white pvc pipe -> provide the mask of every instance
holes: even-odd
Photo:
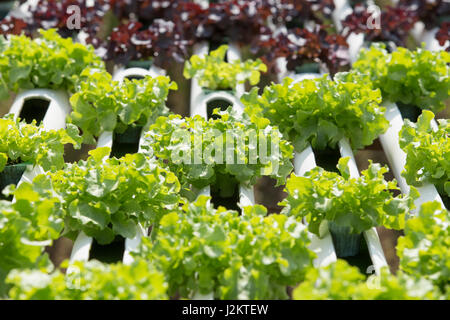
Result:
[[[446,48],[450,45],[450,41],[448,39],[443,46],[441,46],[436,38],[435,39],[436,34],[439,30],[439,28],[433,28],[435,29],[428,30],[424,30],[422,37],[422,42],[425,42],[425,48],[430,51],[445,51]]]
[[[380,274],[381,269],[388,266],[378,234],[376,228],[372,226],[372,228],[363,232],[371,260],[373,264],[376,274]],[[342,157],[349,157],[348,165],[351,178],[357,178],[360,176],[352,150],[349,142],[347,138],[344,138],[339,141],[339,146],[340,152]]]
[[[399,110],[395,103],[387,102],[382,104],[386,109],[385,117],[389,121],[390,125],[386,132],[380,135],[380,141],[394,175],[403,194],[409,194],[410,188],[402,174],[406,164],[406,153],[400,148],[399,141],[399,133],[403,126],[403,119]],[[414,202],[418,209],[422,203],[429,201],[439,201],[443,207],[444,205],[442,200],[434,185],[427,183],[422,186],[417,188],[421,196]],[[437,124],[433,119],[432,128],[437,129]]]
[[[143,228],[141,224],[138,224],[137,229],[137,231],[135,237],[131,239],[126,237],[125,242],[125,248],[123,258],[123,263],[126,264],[131,264],[134,260],[134,259],[131,254],[131,252],[138,252],[139,247],[141,242],[142,237],[147,237],[147,230]]]
[[[332,18],[337,31],[339,32],[342,31],[342,25],[341,21],[344,20],[347,15],[351,14],[353,10],[352,9],[349,4],[347,0],[334,0],[335,9],[334,10],[332,14]]]
[[[207,117],[207,112],[206,108],[202,108],[199,103],[199,98],[202,94],[202,89],[199,84],[196,76],[191,79],[191,85],[190,108],[190,113],[191,117],[195,115],[199,115],[206,119]],[[193,54],[198,56],[203,57],[208,54],[209,46],[208,42],[202,42],[195,45],[193,49]]]
[[[386,132],[379,136],[380,141],[389,163],[395,177],[402,193],[409,194],[410,189],[401,173],[403,170],[406,163],[406,155],[399,145],[399,133],[403,125],[403,119],[400,112],[395,103],[386,102],[382,104],[386,108],[385,117],[389,122],[389,126]]]
[[[53,130],[57,130],[65,128],[66,124],[65,120],[71,109],[70,107],[68,95],[63,91],[59,91],[46,89],[33,89],[20,92],[16,97],[10,109],[9,113],[14,114],[14,119],[18,118],[26,101],[30,99],[41,99],[49,101],[49,105],[42,122],[45,131]],[[32,183],[32,181],[37,175],[45,173],[41,167],[37,165],[28,165],[17,185],[18,186],[24,182]]]
[[[308,236],[311,241],[309,249],[316,253],[317,257],[313,262],[314,266],[318,267],[321,266],[325,266],[337,260],[337,258],[331,236],[328,230],[325,235],[321,238],[312,233],[308,233]],[[315,157],[313,152],[311,146],[309,146],[300,153],[294,153],[294,171],[297,176],[303,176],[308,171],[316,167]]]
[[[238,44],[231,44],[230,43],[227,51],[227,58],[230,63],[237,60],[243,60],[241,59],[241,55]],[[237,84],[235,89],[236,91],[236,97],[239,98],[245,93],[245,85],[246,84],[242,83],[241,84]]]
[[[69,262],[71,264],[76,261],[88,261],[91,247],[92,246],[93,238],[88,236],[82,231],[78,234],[78,235],[74,243],[71,254]]]
[[[240,183],[239,190],[239,203],[241,207],[250,206],[256,205],[255,204],[255,200],[253,187],[249,188],[241,184]]]
[[[66,127],[66,117],[71,109],[68,96],[66,92],[46,89],[33,89],[31,90],[21,91],[16,97],[11,107],[9,112],[14,114],[14,118],[17,119],[21,112],[25,101],[31,99],[40,99],[49,101],[48,109],[42,121],[45,130],[57,130]]]
[[[238,115],[242,115],[244,111],[244,107],[238,96],[243,94],[245,90],[244,85],[236,85],[236,95],[233,95],[226,91],[219,90],[206,94],[199,85],[196,77],[193,77],[191,84],[191,117],[199,115],[207,120],[207,105],[210,101],[219,100],[224,100],[229,102]],[[240,184],[239,189],[239,204],[242,206],[254,205],[255,201],[253,188],[248,188]],[[227,57],[229,62],[236,60],[241,58],[239,47],[231,43],[227,52]],[[208,43],[204,42],[199,44],[194,47],[194,54],[202,57],[208,54],[209,47]],[[210,195],[210,187],[200,190],[200,194]]]

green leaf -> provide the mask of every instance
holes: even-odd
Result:
[[[235,90],[238,84],[244,83],[248,80],[252,86],[257,85],[260,80],[260,72],[266,72],[267,68],[263,62],[259,59],[255,60],[247,60],[243,62],[236,60],[232,62],[225,62],[225,56],[228,49],[228,45],[221,45],[218,49],[211,51],[209,55],[202,57],[194,55],[185,64],[183,72],[183,76],[188,79],[195,77],[197,78],[201,87],[212,90]]]
[[[373,227],[382,226],[393,229],[403,229],[405,217],[414,207],[414,200],[418,196],[413,192],[408,196],[392,196],[391,189],[397,188],[395,181],[389,184],[384,178],[384,174],[388,169],[377,164],[369,163],[368,169],[363,171],[359,178],[350,178],[348,163],[348,158],[340,158],[338,168],[342,175],[333,172],[329,172],[317,167],[307,172],[304,177],[291,176],[287,181],[286,186],[287,198],[280,203],[283,207],[282,213],[300,218],[306,217],[309,221],[308,230],[320,237],[324,234],[323,229],[326,221],[333,221],[340,225],[350,227],[351,233],[360,233]]]
[[[348,137],[353,149],[360,149],[369,144],[388,128],[388,122],[384,116],[385,109],[378,104],[382,101],[379,89],[374,89],[368,76],[352,72],[345,73],[337,73],[332,81],[327,74],[317,79],[308,79],[294,83],[292,79],[286,77],[281,84],[273,84],[265,87],[262,95],[258,96],[256,89],[242,96],[241,100],[245,107],[246,112],[251,119],[266,118],[274,125],[278,126],[284,138],[289,140],[294,145],[295,151],[301,152],[309,145],[317,149],[323,149],[328,146],[334,149],[341,138]]]
[[[315,256],[308,248],[309,240],[307,233],[301,222],[292,217],[275,214],[267,216],[260,213],[264,209],[260,206],[245,208],[246,213],[241,216],[236,211],[228,211],[222,207],[216,210],[209,203],[209,197],[201,196],[197,201],[186,204],[175,212],[166,215],[161,219],[160,228],[153,244],[145,238],[136,256],[159,268],[165,274],[169,287],[169,295],[177,293],[183,298],[190,298],[197,292],[205,294],[211,292],[218,299],[287,299],[286,286],[302,281],[306,270],[310,267]]]
[[[147,76],[140,80],[132,79],[134,80],[124,79],[121,83],[112,80],[112,76],[103,69],[86,69],[81,74],[82,80],[76,93],[72,96],[70,100],[73,110],[68,120],[83,130],[84,142],[88,142],[91,137],[99,137],[102,132],[115,130],[122,131],[128,126],[133,125],[145,126],[148,121],[153,121],[159,116],[164,115],[167,111],[165,104],[170,90],[177,90],[177,84],[170,81],[170,78],[163,76],[152,77]]]
[[[400,47],[395,51],[390,53],[385,49],[385,45],[381,44],[373,44],[369,49],[362,49],[359,54],[358,59],[353,65],[353,68],[359,72],[369,74],[376,87],[381,90],[384,101],[400,102],[413,105],[423,109],[428,109],[436,113],[446,107],[443,101],[447,100],[450,94],[450,83],[449,70],[450,54],[443,50],[434,52],[425,50],[423,47],[413,51]]]
[[[8,275],[7,281],[10,286],[9,297],[16,300],[131,300],[168,299],[167,292],[167,284],[162,273],[146,263],[146,261],[140,259],[127,266],[121,263],[111,264],[105,264],[95,260],[84,262],[75,262],[70,268],[75,271],[65,275],[58,270],[49,274],[43,271],[27,269],[23,270],[15,270]]]
[[[14,115],[10,114],[0,119],[0,154],[0,168],[5,165],[4,161],[6,156],[6,164],[20,162],[29,162],[34,165],[41,165],[45,171],[61,169],[64,164],[64,146],[67,142],[73,144],[75,149],[81,148],[81,138],[73,128],[69,128],[70,132],[64,129],[54,130],[44,130],[43,124],[36,126],[35,122],[28,124],[24,121],[20,121],[20,119],[14,119]]]
[[[399,142],[400,146],[406,154],[406,160],[405,169],[402,173],[408,184],[415,186],[420,186],[427,182],[435,185],[441,195],[450,194],[446,189],[446,185],[450,179],[450,122],[447,120],[439,120],[438,128],[435,132],[432,128],[431,123],[434,118],[434,114],[430,111],[424,110],[415,124],[406,120],[399,134]]]
[[[24,35],[10,35],[7,40],[2,39],[2,63],[0,63],[0,98],[4,99],[8,97],[10,91],[16,92],[20,89],[26,89],[41,88],[61,90],[70,92],[74,92],[83,69],[89,67],[100,68],[104,68],[104,65],[100,58],[94,54],[94,48],[91,46],[85,46],[78,43],[74,43],[71,38],[63,38],[58,34],[56,29],[51,29],[47,30],[39,30],[40,36],[35,39],[29,38]]]

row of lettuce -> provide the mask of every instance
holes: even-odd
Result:
[[[62,171],[46,176],[37,176],[32,185],[24,182],[14,192],[16,203],[1,201],[1,270],[6,279],[2,289],[8,290],[7,298],[16,299],[160,299],[171,297],[191,298],[196,294],[212,293],[216,299],[288,299],[286,287],[300,284],[293,294],[293,298],[350,299],[448,299],[449,255],[449,213],[436,202],[423,203],[417,216],[407,220],[404,229],[405,235],[399,239],[397,250],[400,260],[400,270],[395,277],[385,267],[380,275],[367,278],[355,267],[349,267],[343,259],[326,267],[317,268],[313,266],[314,253],[307,248],[310,242],[305,226],[301,222],[301,213],[275,214],[267,215],[266,209],[259,205],[244,207],[241,214],[221,207],[214,209],[206,196],[201,196],[194,202],[188,202],[178,197],[176,190],[179,186],[176,177],[156,164],[151,168],[151,160],[140,154],[134,154],[121,159],[109,159],[97,166],[113,175],[119,171],[134,179],[119,184],[120,194],[101,195],[91,183],[91,191],[101,198],[85,192],[74,200],[73,191],[60,189],[67,181],[59,182]],[[64,229],[81,227],[87,232],[104,226],[103,233],[95,231],[90,234],[105,242],[113,231],[132,237],[138,220],[147,226],[161,215],[156,228],[153,223],[152,238],[144,238],[133,263],[126,265],[119,263],[108,265],[94,260],[87,262],[77,262],[70,267],[76,270],[65,277],[59,270],[54,270],[44,251],[51,241],[59,237]],[[136,196],[140,203],[130,202],[130,193],[136,194],[136,187],[126,193],[126,186],[134,186],[137,180],[151,180],[153,189]],[[405,211],[391,218],[403,227]],[[101,150],[96,150],[92,155],[85,165],[102,156]],[[82,176],[76,182],[87,180],[92,181],[92,177]],[[127,209],[131,204],[134,208],[133,216]],[[60,197],[66,193],[73,193],[71,197]],[[107,227],[108,221],[113,225],[112,230]],[[122,205],[116,203],[121,200],[127,202]]]
[[[42,88],[61,89],[71,93],[72,112],[66,129],[47,131],[34,123],[27,124],[10,116],[0,119],[0,168],[20,162],[41,165],[48,173],[18,187],[10,186],[4,192],[14,196],[15,202],[2,201],[0,219],[0,285],[3,296],[13,298],[160,298],[175,297],[190,298],[197,293],[213,293],[215,298],[287,298],[286,287],[300,285],[293,293],[296,298],[448,298],[449,248],[448,212],[437,203],[424,203],[416,217],[408,220],[417,192],[414,187],[409,195],[393,197],[391,190],[397,189],[395,182],[386,182],[383,176],[388,169],[372,163],[359,179],[349,177],[348,158],[341,159],[337,165],[340,174],[315,168],[302,177],[291,175],[293,151],[301,152],[309,143],[315,148],[335,147],[340,138],[347,137],[355,150],[368,145],[389,127],[381,101],[403,101],[425,109],[416,124],[407,121],[400,134],[400,141],[407,154],[406,178],[410,184],[419,185],[425,181],[434,183],[443,195],[449,195],[449,126],[447,120],[440,120],[438,130],[433,132],[430,122],[449,94],[449,54],[444,52],[434,53],[419,49],[413,53],[402,48],[390,54],[381,45],[365,50],[351,72],[337,74],[333,80],[326,76],[293,84],[291,80],[267,86],[260,96],[255,88],[242,97],[247,112],[240,116],[231,110],[215,112],[217,119],[183,118],[169,113],[164,104],[168,93],[177,86],[166,77],[113,81],[91,49],[61,38],[52,30],[42,32],[42,38],[31,40],[23,36],[12,37],[1,42],[0,77],[3,98],[20,89]],[[312,268],[314,253],[307,248],[309,241],[301,220],[304,216],[309,220],[307,230],[320,236],[328,221],[347,227],[355,234],[379,225],[406,231],[397,248],[401,261],[399,275],[393,276],[384,270],[380,277],[367,282],[358,270],[341,261],[319,270]],[[129,239],[136,235],[138,224],[152,228],[151,238],[145,239],[132,265],[105,265],[98,262],[76,263],[80,273],[74,284],[58,271],[54,271],[43,249],[62,235],[73,238],[82,230],[102,244],[111,243],[117,234]],[[229,164],[215,156],[200,164],[172,162],[172,152],[185,152],[194,158],[196,149],[191,142],[172,138],[179,128],[202,135],[202,150],[214,149],[214,132],[247,132],[251,130],[280,133],[277,142],[281,152],[269,154],[270,162]],[[282,202],[283,213],[267,215],[267,210],[259,205],[242,208],[241,212],[213,208],[206,196],[195,199],[191,189],[217,184],[225,195],[230,192],[229,177],[250,187],[263,175],[271,175],[281,185],[286,183],[287,198]],[[225,63],[225,46],[205,58],[192,57],[184,70],[187,77],[198,76],[203,87],[209,89],[232,89],[236,83],[248,80],[255,86],[264,67],[259,61]],[[113,158],[108,148],[98,148],[90,152],[89,159],[64,164],[64,144],[71,143],[77,148],[83,143],[93,143],[103,131],[123,131],[129,126],[147,124],[152,123],[146,131],[140,153]],[[233,150],[236,158],[247,158],[251,150]],[[272,162],[280,163],[277,171],[272,170]],[[250,138],[244,134],[247,147]]]

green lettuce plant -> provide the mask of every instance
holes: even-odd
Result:
[[[175,173],[182,184],[191,184],[198,188],[213,184],[220,187],[223,197],[231,191],[229,187],[230,180],[227,176],[232,175],[238,182],[249,185],[255,184],[257,179],[265,174],[277,179],[277,185],[284,183],[287,176],[292,171],[292,147],[287,141],[282,139],[277,127],[272,127],[267,119],[261,118],[253,123],[246,114],[240,116],[230,108],[226,111],[220,112],[216,109],[214,113],[220,118],[206,120],[200,116],[189,118],[183,118],[177,114],[158,118],[145,135],[142,145],[143,152],[166,162],[171,171]],[[227,140],[233,143],[227,147]],[[265,153],[260,150],[266,149]]]
[[[357,267],[351,266],[344,260],[338,260],[325,267],[315,268],[310,268],[307,273],[304,280],[293,292],[293,298],[297,300],[413,300],[436,299],[443,298],[440,294],[429,280],[409,276],[402,272],[392,275],[386,267],[382,269],[380,275],[372,275],[367,280],[365,275],[361,274]]]
[[[388,167],[382,167],[378,164],[374,164],[369,160],[369,167],[357,178],[350,178],[348,163],[349,157],[339,159],[338,168],[341,174],[326,171],[318,166],[302,176],[291,175],[286,184],[287,197],[280,204],[284,206],[282,213],[299,217],[307,217],[309,231],[322,237],[330,220],[339,226],[350,227],[350,233],[358,234],[375,226],[383,226],[393,229],[403,229],[405,217],[413,207],[413,202],[417,195],[416,189],[412,189],[410,196],[393,196],[391,190],[399,190],[395,180],[387,182],[384,178],[384,174],[388,171]]]
[[[185,62],[184,70],[183,74],[185,78],[190,79],[194,77],[198,78],[199,85],[203,88],[214,90],[234,90],[237,84],[244,83],[248,80],[252,86],[258,84],[260,80],[260,72],[267,72],[267,67],[260,59],[254,60],[247,60],[243,62],[239,60],[231,62],[225,62],[225,56],[228,49],[228,45],[223,45],[204,57],[193,55],[190,60]]]
[[[403,174],[408,184],[416,186],[420,186],[425,182],[431,183],[435,185],[441,194],[445,194],[450,197],[450,121],[442,119],[438,120],[438,128],[435,132],[431,125],[434,115],[431,111],[424,110],[415,124],[406,119],[402,128],[399,134],[399,140],[400,146],[406,154],[406,162]]]
[[[158,300],[167,299],[167,286],[163,274],[157,271],[144,260],[140,259],[127,266],[121,263],[111,264],[105,264],[95,260],[84,262],[78,261],[71,265],[70,269],[76,271],[65,275],[58,270],[51,273],[31,269],[19,270],[14,270],[8,275],[7,282],[11,287],[8,298],[16,300]]]
[[[304,226],[295,218],[277,214],[266,216],[267,212],[265,208],[259,205],[245,207],[241,216],[235,211],[228,211],[222,207],[215,209],[209,203],[209,197],[201,196],[193,203],[185,204],[182,209],[166,215],[162,218],[158,235],[153,244],[145,239],[138,255],[143,257],[163,272],[169,284],[169,295],[179,294],[183,298],[191,298],[195,293],[205,294],[212,293],[216,299],[287,299],[286,286],[295,284],[302,280],[307,267],[312,265],[312,259],[316,256],[307,247],[309,240]]]
[[[82,129],[84,141],[88,143],[95,143],[94,137],[98,137],[104,131],[115,131],[122,134],[128,126],[133,125],[143,126],[149,121],[168,112],[165,103],[170,90],[177,90],[177,85],[165,76],[152,77],[148,76],[142,79],[124,79],[122,83],[113,80],[110,74],[104,70],[86,69],[80,74],[83,80],[70,100],[73,111],[67,120]]]
[[[68,124],[66,129],[53,130],[45,131],[43,125],[37,126],[35,120],[30,124],[15,118],[10,114],[0,119],[0,173],[5,166],[22,162],[29,162],[35,165],[40,165],[45,171],[61,169],[64,165],[64,145],[68,143],[72,144],[78,150],[81,145],[81,139],[78,129],[74,125]]]
[[[158,164],[141,154],[129,154],[122,158],[107,158],[110,152],[110,148],[104,147],[89,151],[90,157],[77,163],[67,163],[64,169],[51,174],[54,189],[62,200],[62,204],[65,211],[65,233],[70,237],[76,236],[81,230],[87,235],[93,237],[101,244],[107,244],[114,240],[115,235],[120,235],[126,238],[134,238],[137,230],[137,224],[141,223],[144,227],[148,227],[152,224],[158,224],[159,218],[178,205],[180,185],[175,175],[167,170],[160,168]]]
[[[20,89],[31,89],[35,88],[58,89],[73,92],[82,70],[88,67],[104,68],[104,64],[99,57],[95,55],[93,46],[85,46],[79,43],[74,43],[71,38],[64,38],[60,37],[55,29],[48,30],[39,30],[41,37],[32,39],[24,35],[17,36],[13,34],[7,38],[0,37],[0,100],[8,98],[10,90],[16,92]]]
[[[449,281],[450,275],[450,216],[449,212],[441,207],[440,203],[435,201],[422,204],[417,216],[412,218],[407,221],[404,229],[404,235],[398,239],[397,249],[397,253],[400,259],[400,269],[409,274],[432,281],[446,296],[448,300],[450,297],[450,285]]]
[[[450,96],[450,70],[448,65],[450,61],[450,53],[443,51],[438,51],[434,52],[425,50],[423,47],[413,51],[400,47],[395,51],[390,53],[385,49],[385,45],[381,43],[373,44],[369,49],[362,49],[359,54],[358,59],[352,67],[362,73],[369,74],[371,79],[374,83],[375,87],[380,88],[384,100],[414,105],[422,109],[428,109],[434,112],[441,110],[445,107],[444,101]]]
[[[369,144],[388,128],[388,122],[384,116],[385,108],[379,106],[381,99],[380,91],[372,88],[371,83],[368,77],[353,72],[351,73],[337,73],[332,81],[327,74],[317,79],[308,79],[295,83],[289,78],[285,78],[281,84],[273,84],[264,88],[262,95],[258,95],[258,89],[254,88],[250,93],[244,94],[241,100],[246,107],[246,111],[252,118],[265,117],[269,119],[272,124],[278,126],[284,137],[293,143],[296,152],[302,152],[310,143],[313,148],[322,149],[328,147],[335,148],[339,140],[344,137],[348,138],[353,149],[360,149]]]
[[[50,262],[46,253],[44,253],[45,246],[51,245],[53,240],[57,239],[60,235],[64,227],[63,212],[61,200],[53,191],[50,180],[42,174],[31,184],[25,181],[17,187],[12,186],[5,192],[14,195],[16,202],[0,201],[0,297],[4,295],[6,288],[4,280],[9,271],[18,268],[42,268],[46,269],[50,266]]]

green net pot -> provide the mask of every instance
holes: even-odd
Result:
[[[13,184],[17,185],[21,178],[28,165],[30,165],[30,163],[24,162],[26,163],[22,163],[11,165],[7,165],[1,173],[0,171],[0,189],[1,191],[6,187],[11,184]]]
[[[150,68],[153,64],[153,60],[151,59],[147,60],[132,60],[127,63],[127,68],[137,68],[150,69]]]
[[[416,106],[412,104],[405,104],[401,102],[396,102],[397,106],[401,114],[404,119],[407,119],[413,122],[416,122],[418,118],[421,114],[422,110]]]
[[[122,133],[114,133],[114,139],[116,143],[123,144],[131,144],[138,143],[141,135],[142,130],[143,126],[130,126]]]
[[[350,233],[350,227],[337,225],[335,222],[329,221],[328,224],[329,228],[333,241],[337,257],[341,258],[355,256],[359,253],[362,236],[361,234],[356,234]]]
[[[305,63],[300,66],[295,67],[295,72],[298,74],[306,73],[310,73],[319,74],[320,72],[320,64],[316,62],[313,62],[309,63]]]

